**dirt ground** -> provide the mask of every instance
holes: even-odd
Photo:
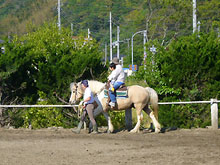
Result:
[[[0,165],[37,165],[41,164],[50,165],[70,165],[81,164],[109,165],[126,164],[134,165],[144,164],[171,165],[175,164],[194,165],[204,164],[209,165],[220,165],[220,129],[216,130],[206,129],[184,129],[168,131],[159,134],[142,131],[139,133],[133,134],[123,131],[112,134],[107,134],[102,131],[98,134],[87,134],[87,131],[83,130],[80,134],[75,134],[71,132],[71,129],[43,129],[37,130],[15,129],[10,129],[0,128]]]

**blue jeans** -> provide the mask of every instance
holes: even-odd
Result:
[[[116,91],[120,86],[124,84],[123,82],[115,82],[113,86],[115,90],[114,91],[113,93],[109,88],[109,94],[111,102],[115,103],[116,101]]]

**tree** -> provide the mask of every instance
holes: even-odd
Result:
[[[54,92],[66,101],[69,97],[69,84],[74,81],[79,81],[83,79],[92,79],[103,80],[107,69],[101,64],[101,54],[98,49],[98,45],[95,40],[89,41],[85,40],[83,36],[80,36],[75,39],[72,38],[69,30],[62,28],[62,31],[59,31],[55,24],[44,25],[44,26],[38,29],[21,37],[15,37],[10,43],[6,42],[5,49],[6,47],[6,53],[0,55],[0,61],[1,69],[0,67],[1,87],[4,95],[3,98],[5,105],[13,102],[17,104],[35,104],[38,98],[38,91],[44,92],[46,94],[47,98],[51,104],[59,102],[54,95]]]
[[[146,70],[144,67],[140,67],[139,71],[136,73],[135,78],[141,80],[146,80],[150,87],[155,88],[159,95],[160,101],[189,101],[210,100],[210,98],[219,98],[220,83],[219,79],[220,75],[220,69],[219,65],[220,59],[220,45],[218,36],[214,31],[207,34],[201,33],[184,37],[180,37],[170,43],[168,47],[161,46],[157,41],[152,41],[147,44],[148,48],[154,45],[158,49],[155,55],[148,50],[148,55]],[[164,126],[195,127],[203,127],[209,125],[210,121],[210,107],[202,105],[183,105],[179,106],[170,106],[162,107],[159,114],[160,120]],[[154,64],[151,63],[153,59]]]

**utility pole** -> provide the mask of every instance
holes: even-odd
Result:
[[[90,29],[88,27],[88,42],[90,39]]]
[[[73,36],[73,23],[71,23],[71,36]]]
[[[197,29],[197,23],[196,10],[196,0],[193,0],[193,33],[195,33]]]
[[[155,64],[154,60],[156,52],[156,46],[155,48],[153,44],[151,48],[150,47],[150,51],[151,51],[153,55],[152,60],[152,64],[153,66]],[[153,70],[152,69],[152,71],[153,71]]]
[[[60,31],[61,29],[61,25],[60,12],[60,0],[58,0],[58,27]]]
[[[121,65],[123,68],[124,61],[123,57],[121,57]]]
[[[144,38],[143,42],[144,46],[144,67],[146,70],[146,56],[147,58],[146,49],[146,45],[145,47],[146,41],[147,31],[145,29],[144,31],[143,35],[144,33]]]
[[[129,37],[128,39],[125,40],[128,42],[128,57],[130,54],[130,46],[129,39],[130,41]]]
[[[110,61],[112,61],[112,21],[111,18],[112,20],[111,15],[111,11],[110,13]]]
[[[201,22],[199,20],[198,22],[197,25],[198,23],[197,31],[200,32],[200,28]]]
[[[220,38],[220,33],[219,28],[217,28],[218,34],[218,38]]]
[[[120,58],[119,55],[120,57],[119,44],[119,38],[120,30],[118,25],[117,27],[117,58],[120,59]]]
[[[107,62],[107,44],[105,42],[105,66]]]

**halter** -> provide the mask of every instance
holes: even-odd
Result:
[[[75,101],[77,98],[78,94],[83,95],[83,93],[78,91],[78,86],[79,85],[75,84],[75,88],[76,86],[75,90],[72,90],[72,93],[75,93]]]

